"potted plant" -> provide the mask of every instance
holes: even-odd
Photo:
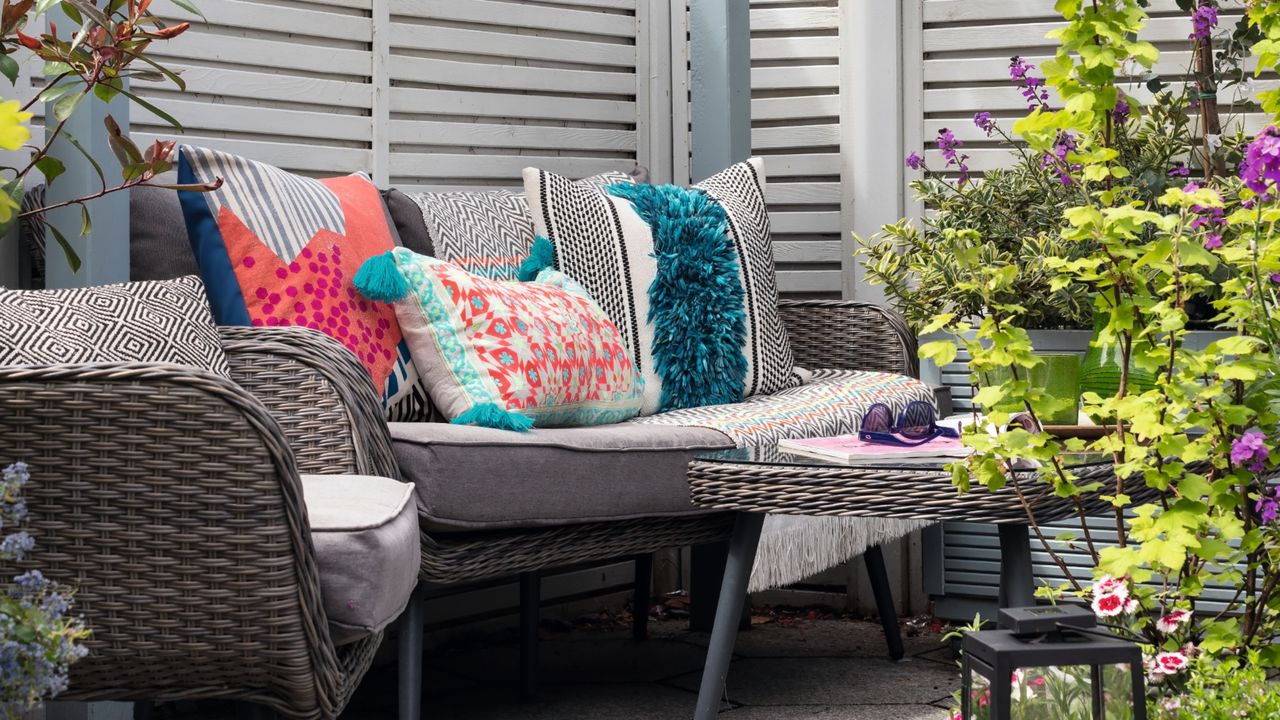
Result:
[[[1094,539],[1080,504],[1080,534],[1051,537],[1034,522],[1031,529],[1066,581],[1038,591],[1055,601],[1087,603],[1106,625],[1141,642],[1148,660],[1151,712],[1170,712],[1199,694],[1230,694],[1214,677],[1252,678],[1280,665],[1280,540],[1280,457],[1275,451],[1280,434],[1280,278],[1280,91],[1261,92],[1256,100],[1273,122],[1254,136],[1226,132],[1183,137],[1184,161],[1157,175],[1125,154],[1125,139],[1185,105],[1172,90],[1157,85],[1156,101],[1143,108],[1122,87],[1134,68],[1152,68],[1160,52],[1142,37],[1148,15],[1140,0],[1058,0],[1063,26],[1050,35],[1060,43],[1055,58],[1043,64],[1033,107],[1009,129],[1032,156],[1044,158],[1075,192],[1060,214],[1057,237],[1071,249],[1043,257],[1051,288],[1079,287],[1099,316],[1098,340],[1119,348],[1123,373],[1112,394],[1084,393],[1085,411],[1109,419],[1109,433],[1095,440],[1067,439],[1008,424],[1014,413],[1043,414],[1048,398],[1025,378],[1040,361],[1035,355],[1016,261],[986,254],[979,228],[947,228],[941,250],[957,258],[953,286],[978,309],[968,314],[949,308],[921,327],[922,332],[946,331],[951,339],[923,344],[921,353],[943,367],[964,347],[973,373],[1007,370],[1007,380],[984,387],[978,399],[998,433],[970,432],[964,439],[976,452],[950,469],[961,493],[1003,489],[1013,465],[1040,467],[1038,487],[1017,488],[1026,495],[1046,490],[1068,499],[1104,489],[1065,470],[1069,454],[1086,451],[1111,457],[1119,480],[1107,499],[1118,541],[1108,546]],[[1197,107],[1185,106],[1206,129],[1215,129],[1204,105],[1224,92],[1208,73],[1217,4],[1203,0],[1188,7]],[[1252,2],[1229,42],[1248,48],[1260,73],[1280,65],[1280,2]],[[1207,612],[1206,588],[1214,584],[1238,588],[1222,607]],[[1070,543],[1093,561],[1087,569],[1069,566],[1058,551]],[[1141,481],[1157,499],[1138,503],[1122,490],[1127,479]],[[1197,317],[1221,333],[1208,343],[1192,342]],[[1150,387],[1136,387],[1127,381],[1133,368],[1151,374]],[[961,173],[962,153],[942,155]]]
[[[83,643],[89,634],[82,621],[70,614],[73,601],[72,592],[45,578],[39,570],[31,569],[14,577],[0,598],[0,713],[10,719],[23,717],[46,699],[56,696],[68,686],[68,668],[88,652]],[[21,490],[30,478],[26,464],[16,463],[4,468],[0,486],[0,559],[7,564],[25,562],[33,553],[35,542],[22,528],[28,511]]]
[[[1007,294],[1022,307],[1018,325],[1027,332],[1038,352],[1087,354],[1097,336],[1089,288],[1055,273],[1046,263],[1048,257],[1079,259],[1096,250],[1088,241],[1072,242],[1061,237],[1062,213],[1081,199],[1080,164],[1071,159],[1079,140],[1073,131],[1064,131],[1037,152],[1009,132],[1008,123],[981,111],[971,119],[975,126],[1010,152],[1010,165],[976,178],[970,175],[962,143],[951,129],[942,129],[934,142],[943,165],[932,169],[916,151],[907,155],[906,166],[923,174],[910,184],[929,213],[917,223],[903,219],[870,238],[856,238],[869,282],[882,286],[887,298],[913,329],[921,330],[943,313],[975,321],[982,315],[982,299],[956,282],[964,274],[960,252],[986,264],[1008,268],[1013,275]],[[1236,121],[1247,106],[1249,84],[1243,60],[1254,32],[1243,19],[1231,34],[1216,41],[1208,32],[1191,34],[1192,80],[1174,85],[1149,72],[1132,82],[1155,94],[1155,101],[1142,108],[1118,86],[1108,132],[1114,163],[1128,172],[1135,198],[1150,208],[1168,187],[1184,184],[1196,167],[1220,168],[1237,160],[1244,138]],[[1050,110],[1050,94],[1038,68],[1017,55],[1009,61],[1010,92],[1020,92],[1030,110]],[[963,348],[957,360],[943,369],[927,359],[921,366],[925,381],[949,386],[966,409],[970,374]],[[1188,343],[1202,347],[1215,339],[1209,297],[1190,300]],[[971,246],[958,233],[973,230],[981,241]],[[1207,13],[1217,9],[1209,4],[1197,22],[1208,28]],[[1182,0],[1188,14],[1196,13],[1195,2]],[[921,338],[925,342],[942,338],[933,332]],[[1231,135],[1223,135],[1223,126],[1236,127]],[[1207,138],[1197,131],[1200,126],[1211,130]]]

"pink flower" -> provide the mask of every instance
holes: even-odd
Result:
[[[905,159],[905,165],[912,170],[919,170],[924,164],[923,158],[916,152],[912,151]]]
[[[1091,606],[1096,615],[1104,618],[1117,616],[1125,612],[1127,603],[1125,598],[1118,594],[1114,593],[1096,595],[1092,601]]]
[[[1127,584],[1127,577],[1115,578],[1109,575],[1104,575],[1092,584],[1092,593],[1095,597],[1100,595],[1111,594],[1115,594],[1123,599],[1127,599],[1129,595]]]
[[[1163,652],[1158,654],[1154,659],[1154,665],[1153,672],[1159,674],[1172,675],[1177,673],[1184,669],[1188,663],[1188,659],[1187,655],[1179,651],[1172,652]]]
[[[1124,608],[1124,614],[1134,614],[1139,608],[1138,599],[1130,597],[1125,601]]]
[[[1223,244],[1222,236],[1217,233],[1207,233],[1203,248],[1210,250],[1221,248]]]
[[[1157,629],[1161,632],[1167,634],[1175,632],[1179,626],[1188,622],[1191,618],[1191,612],[1184,609],[1174,609],[1159,619],[1156,624]]]

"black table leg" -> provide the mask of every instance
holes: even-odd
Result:
[[[901,660],[904,655],[904,649],[899,626],[897,620],[896,611],[883,554],[880,546],[874,546],[864,552],[864,561],[868,574],[878,613],[886,638],[890,659],[896,661]]]
[[[757,550],[765,515],[760,513],[739,513],[736,520],[722,582],[721,589],[696,706],[695,720],[714,720],[718,714],[720,701],[724,694],[727,676],[743,606],[742,599],[746,593]]]
[[[1035,604],[1034,595],[1034,582],[1031,559],[1028,526],[1023,524],[999,524],[998,528],[1001,557],[1000,564],[999,607],[1003,608],[1031,606]]]

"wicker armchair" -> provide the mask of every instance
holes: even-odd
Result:
[[[335,648],[321,602],[317,569],[298,477],[301,472],[396,476],[385,431],[367,375],[347,349],[320,334],[301,329],[226,328],[221,331],[236,383],[206,372],[173,366],[130,364],[0,369],[0,459],[30,464],[31,531],[38,543],[35,563],[50,577],[77,588],[75,607],[93,630],[89,656],[73,667],[71,688],[60,700],[229,698],[265,705],[290,718],[334,718],[340,713],[371,662],[382,633]],[[6,577],[19,568],[0,567]]]

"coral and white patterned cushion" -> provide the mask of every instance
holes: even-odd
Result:
[[[400,324],[435,405],[449,420],[519,430],[530,424],[543,427],[616,423],[635,416],[641,403],[642,383],[616,329],[584,289],[553,270],[544,270],[533,283],[496,281],[474,275],[443,261],[400,248],[367,262],[355,282],[364,295],[394,302]]]
[[[647,386],[643,414],[697,405],[733,402],[757,394],[767,394],[799,385],[789,340],[777,312],[778,297],[761,158],[753,158],[729,168],[689,189],[670,186],[610,187],[603,192],[577,185],[559,175],[529,167],[524,172],[525,191],[536,232],[554,245],[555,267],[582,284],[621,330]]]

